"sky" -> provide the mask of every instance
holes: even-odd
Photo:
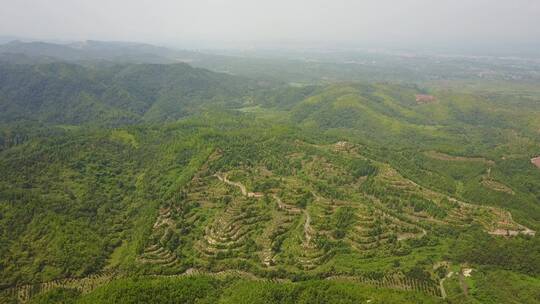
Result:
[[[55,40],[108,40],[150,42],[165,45],[205,45],[215,47],[240,46],[265,46],[296,45],[384,47],[443,46],[466,47],[505,48],[540,45],[540,0],[204,0],[0,0],[0,35]]]

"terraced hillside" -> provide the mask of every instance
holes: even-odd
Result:
[[[496,201],[480,203],[427,186],[406,177],[410,172],[382,157],[383,153],[370,146],[344,141],[311,141],[291,128],[248,128],[221,135],[210,128],[198,131],[190,121],[162,130],[156,129],[145,131],[133,129],[103,133],[89,149],[113,147],[126,153],[124,159],[138,159],[142,164],[133,164],[126,181],[133,182],[136,189],[141,206],[147,206],[132,229],[121,234],[109,246],[108,259],[87,273],[67,273],[48,279],[39,278],[19,284],[5,285],[1,295],[24,303],[36,296],[58,288],[66,288],[85,294],[120,277],[131,277],[134,273],[149,278],[179,277],[197,275],[220,276],[233,273],[245,279],[279,282],[301,281],[313,279],[354,282],[386,288],[420,292],[427,296],[443,297],[439,262],[447,260],[457,263],[479,260],[508,266],[507,260],[499,261],[499,255],[482,257],[483,249],[463,247],[460,237],[489,238],[481,244],[495,244],[505,250],[519,246],[518,256],[527,256],[528,244],[535,244],[535,231],[515,221],[507,210],[499,207]],[[438,178],[439,166],[445,166],[451,174],[465,164],[482,177],[474,181],[478,187],[496,187],[504,168],[504,161],[471,157],[459,157],[436,152],[417,153],[433,161],[417,171]],[[534,269],[524,268],[520,259],[513,259],[511,266],[521,272],[535,274]],[[506,182],[515,193],[506,195],[519,196],[522,189],[514,183]],[[160,136],[160,155],[149,142]],[[80,154],[82,147],[78,144],[72,150]],[[232,128],[225,121],[218,128]],[[466,247],[474,244],[474,240],[465,242]],[[161,192],[153,192],[157,184]],[[122,166],[114,172],[123,172]],[[126,210],[135,218],[132,210]]]
[[[117,277],[114,272],[109,271],[107,272],[98,273],[82,278],[74,278],[60,279],[42,283],[22,285],[4,290],[0,292],[0,301],[2,304],[4,300],[9,298],[14,299],[19,303],[26,303],[31,300],[34,296],[59,288],[72,289],[84,294],[89,292],[100,286],[109,282]]]
[[[534,234],[531,230],[515,222],[509,213],[497,208],[474,205],[422,187],[402,176],[388,164],[370,160],[361,155],[361,147],[341,142],[335,145],[312,145],[297,140],[280,161],[290,165],[290,174],[277,174],[267,165],[268,159],[233,167],[223,165],[222,158],[227,158],[229,151],[215,153],[174,200],[162,207],[153,227],[153,232],[146,248],[140,255],[139,262],[151,266],[150,272],[167,273],[180,273],[188,269],[198,269],[213,272],[235,269],[245,270],[260,276],[285,277],[306,273],[326,277],[352,276],[366,279],[373,269],[362,266],[363,260],[368,266],[375,257],[383,259],[407,255],[413,243],[420,252],[423,247],[435,246],[429,242],[444,236],[444,231],[478,226],[493,235],[505,231],[507,235]],[[399,270],[384,266],[382,275],[371,279],[389,282],[387,286],[400,285],[386,276],[391,275],[403,276]],[[353,268],[341,266],[344,256],[354,264]],[[434,277],[418,283],[418,287],[436,282]]]

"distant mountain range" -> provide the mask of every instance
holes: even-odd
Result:
[[[0,46],[0,60],[6,61],[7,58],[13,58],[13,54],[22,55],[47,62],[53,60],[76,61],[101,60],[108,61],[156,63],[170,63],[182,61],[188,61],[196,59],[200,54],[194,52],[173,50],[167,48],[139,43],[117,42],[86,41],[61,44],[36,41],[30,42],[25,42],[14,40]]]
[[[511,81],[536,84],[540,81],[540,60],[528,58],[508,58],[473,56],[455,56],[433,55],[425,53],[349,50],[334,50],[320,51],[312,50],[288,52],[284,50],[271,52],[262,50],[242,51],[225,51],[211,50],[199,51],[181,50],[141,43],[129,42],[108,42],[91,40],[78,42],[55,43],[38,41],[24,42],[16,39],[0,45],[0,63],[25,64],[60,62],[67,62],[85,65],[128,63],[137,63],[166,64],[184,62],[196,67],[205,68],[213,71],[242,76],[264,81],[278,82],[298,85],[313,84],[324,84],[348,81],[378,82],[382,81],[423,83],[442,82],[446,85],[455,80],[459,87],[465,79],[469,82],[502,81]],[[9,39],[5,37],[0,43]]]

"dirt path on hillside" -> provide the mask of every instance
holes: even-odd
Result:
[[[444,281],[449,278],[454,274],[451,270],[446,276],[439,281],[439,286],[441,294],[441,296],[444,300],[447,296],[447,295],[446,291],[444,287]]]
[[[230,181],[227,177],[227,175],[222,176],[218,174],[213,175],[216,176],[219,180],[228,184],[239,188],[243,196],[247,196],[249,198],[259,198],[264,197],[264,194],[259,192],[248,192],[247,189],[242,183]]]
[[[311,235],[312,229],[310,225],[311,221],[311,218],[307,210],[304,210],[304,213],[306,217],[306,220],[304,224],[304,228],[305,244],[307,246],[309,246],[311,242]]]
[[[301,213],[302,211],[302,210],[294,206],[283,203],[283,202],[280,197],[275,194],[272,195],[272,197],[276,200],[279,209],[288,211],[294,213]]]
[[[508,219],[508,222],[513,223],[517,226],[518,230],[503,229],[501,228],[490,231],[487,232],[492,235],[505,236],[516,236],[520,234],[532,236],[536,236],[536,231],[533,230],[529,228],[514,221],[512,214],[508,211],[503,211],[505,212]]]
[[[304,237],[305,239],[304,246],[308,247],[310,245],[312,237],[311,235],[313,231],[312,227],[311,226],[311,217],[307,211],[308,210],[302,210],[296,207],[285,204],[282,201],[276,194],[273,194],[273,196],[276,201],[278,205],[279,209],[286,210],[297,213],[303,212],[306,218],[305,222],[304,223]]]
[[[219,180],[228,184],[239,188],[243,196],[248,196],[248,193],[246,188],[242,183],[230,181],[227,177],[227,175],[224,175],[222,176],[218,174],[213,175],[216,176]]]
[[[468,286],[466,282],[465,281],[464,277],[463,272],[460,272],[459,275],[459,279],[460,285],[465,296],[466,297],[468,297]]]

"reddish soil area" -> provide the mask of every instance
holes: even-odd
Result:
[[[434,96],[430,95],[420,94],[416,94],[418,95],[415,95],[417,103],[422,104],[432,103],[436,101],[436,99]]]
[[[531,163],[532,163],[539,168],[540,168],[540,157],[536,157],[536,158],[531,159]]]

